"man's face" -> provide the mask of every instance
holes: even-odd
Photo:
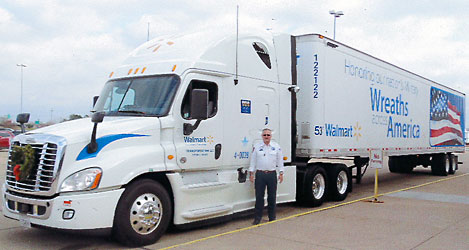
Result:
[[[262,134],[262,137],[265,144],[267,145],[269,144],[271,140],[272,134],[270,130],[264,130]]]

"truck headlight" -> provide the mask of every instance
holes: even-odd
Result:
[[[60,192],[80,191],[91,190],[96,189],[99,185],[102,175],[102,170],[99,168],[89,168],[84,170],[77,172],[67,177],[62,183],[60,188]]]

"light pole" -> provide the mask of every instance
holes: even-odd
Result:
[[[337,11],[337,12],[334,10],[330,10],[329,13],[330,14],[334,16],[334,33],[333,38],[335,41],[336,25],[336,18],[337,18],[341,16],[345,14],[341,11]]]
[[[23,111],[23,68],[27,67],[27,65],[23,64],[17,64],[17,66],[21,68],[21,100],[20,113],[24,112]]]

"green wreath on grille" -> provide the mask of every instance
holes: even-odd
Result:
[[[35,150],[29,145],[22,147],[18,146],[14,146],[11,153],[11,160],[13,168],[13,172],[17,181],[22,181],[26,180],[29,176],[35,164]]]

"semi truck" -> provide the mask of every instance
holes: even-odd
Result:
[[[308,206],[320,206],[324,200],[344,200],[352,189],[352,181],[360,182],[372,150],[381,150],[389,159],[389,170],[394,173],[410,173],[416,166],[430,167],[433,175],[453,174],[458,168],[457,153],[465,152],[465,94],[408,71],[319,34],[291,35],[264,31],[233,34],[222,31],[202,31],[196,33],[156,38],[136,48],[121,65],[111,73],[94,105],[91,117],[62,123],[24,133],[15,137],[10,148],[5,181],[2,187],[2,211],[4,216],[19,221],[22,225],[75,230],[108,229],[120,243],[134,246],[151,244],[157,241],[169,226],[187,227],[230,218],[234,215],[252,210],[255,202],[254,185],[245,178],[254,144],[261,141],[261,130],[268,127],[273,133],[273,140],[281,146],[284,156],[284,181],[278,185],[277,203],[299,202]],[[17,118],[20,123],[28,122],[25,115]]]

